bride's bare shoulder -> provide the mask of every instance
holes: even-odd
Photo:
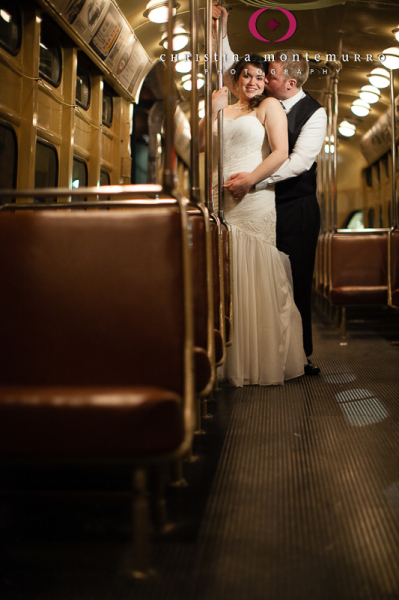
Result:
[[[265,123],[267,116],[273,116],[279,113],[280,109],[284,115],[284,111],[279,101],[272,97],[267,97],[258,105],[257,110],[257,116],[259,120],[263,123]]]
[[[259,108],[263,110],[274,110],[278,108],[282,109],[282,107],[280,103],[280,101],[275,98],[271,97],[267,97],[259,104]]]

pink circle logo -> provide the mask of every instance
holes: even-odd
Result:
[[[265,11],[270,10],[270,6],[259,10],[252,14],[250,18],[248,23],[249,29],[252,35],[260,41],[268,42],[272,41],[261,36],[257,29],[257,21],[259,16]],[[276,8],[273,10],[277,10],[285,14],[288,19],[289,23],[289,27],[287,32],[284,36],[279,39],[275,40],[276,43],[284,41],[288,39],[295,33],[297,26],[297,22],[293,14],[289,11],[283,8]],[[271,30],[273,30],[280,25],[273,19],[266,24]]]

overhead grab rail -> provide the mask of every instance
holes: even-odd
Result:
[[[213,193],[213,137],[212,108],[212,78],[213,64],[212,60],[208,60],[206,64],[205,81],[205,203],[210,213],[214,214]],[[206,53],[210,59],[213,51],[212,39],[212,0],[206,0],[205,23],[205,47]]]

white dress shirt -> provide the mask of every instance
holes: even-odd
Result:
[[[299,175],[309,170],[317,157],[324,143],[326,134],[327,118],[325,108],[319,107],[303,126],[292,151],[288,158],[278,170],[273,175],[255,185],[255,189],[258,191],[266,188],[268,184],[273,184]],[[223,57],[228,59],[224,61],[223,68],[224,74],[231,69],[234,63],[233,54],[226,36],[223,40]],[[293,106],[305,96],[305,92],[300,87],[297,94],[290,98],[282,101],[282,103],[287,113],[289,113]],[[230,82],[230,78],[226,78],[226,85],[231,89]]]

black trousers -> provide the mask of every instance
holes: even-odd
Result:
[[[306,356],[311,356],[313,350],[311,316],[311,293],[316,249],[320,227],[320,211],[316,196],[312,195],[282,202],[277,201],[276,207],[277,217],[277,249],[289,255],[292,270],[294,290],[294,299],[302,318],[304,348]]]

